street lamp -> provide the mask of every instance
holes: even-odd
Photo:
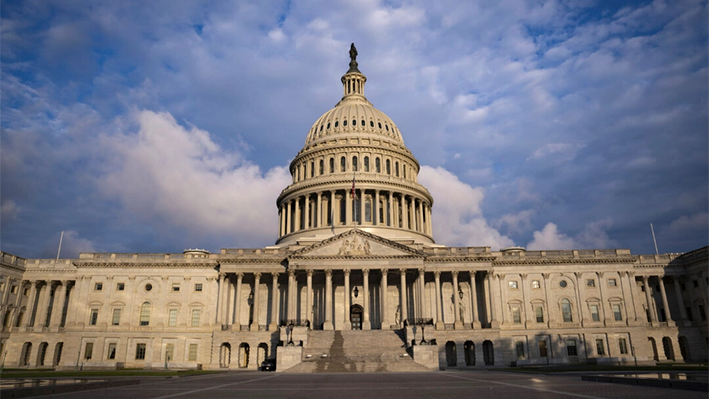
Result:
[[[354,290],[354,294],[355,298],[357,298],[359,293],[358,287],[355,287]]]

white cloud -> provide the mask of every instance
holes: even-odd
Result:
[[[535,231],[533,235],[533,240],[527,245],[527,249],[532,250],[553,250],[574,249],[576,245],[573,239],[559,232],[556,224],[548,222],[541,231]]]
[[[427,166],[422,166],[419,175],[419,182],[430,191],[434,198],[432,213],[434,236],[438,243],[446,245],[479,246],[491,246],[494,250],[515,245],[508,237],[502,235],[488,224],[483,216],[480,206],[484,196],[484,191],[481,187],[474,188],[459,180],[457,176],[442,168],[434,168]]]
[[[185,236],[199,238],[203,235],[232,237],[235,245],[262,243],[275,240],[277,232],[277,212],[274,201],[280,191],[289,184],[290,180],[286,167],[276,167],[263,174],[257,165],[241,160],[239,153],[228,153],[213,142],[208,132],[192,127],[187,129],[177,123],[169,113],[157,113],[150,111],[142,111],[135,114],[135,119],[139,126],[138,135],[127,134],[107,139],[108,143],[120,156],[118,168],[101,179],[99,185],[104,196],[118,199],[136,217],[154,221],[171,230],[175,229]]]
[[[536,211],[529,209],[514,213],[510,213],[503,215],[500,219],[497,224],[501,227],[505,227],[510,233],[520,233],[528,231],[532,228],[532,223],[531,218],[535,215]]]
[[[690,232],[702,231],[706,232],[709,224],[709,213],[705,212],[700,212],[690,215],[683,215],[671,222],[669,229],[671,233],[683,236]]]
[[[567,161],[574,159],[577,151],[584,147],[580,144],[562,143],[548,143],[539,148],[532,154],[531,159],[539,159],[554,156],[560,160]]]
[[[20,213],[20,209],[17,205],[13,200],[4,200],[0,206],[0,219],[3,225],[7,223],[12,220],[16,219],[18,214]]]
[[[612,219],[608,218],[587,224],[583,230],[573,238],[559,231],[558,227],[555,223],[548,222],[541,231],[535,231],[533,234],[533,240],[527,245],[527,249],[532,250],[558,250],[581,249],[604,249],[613,247],[616,243],[608,237],[606,230],[612,226]]]

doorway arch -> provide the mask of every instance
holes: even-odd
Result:
[[[32,343],[30,342],[25,342],[23,345],[22,352],[21,350],[20,366],[29,366],[30,360],[30,356],[32,348]]]
[[[453,367],[457,366],[457,353],[456,346],[455,342],[451,341],[448,341],[445,348],[446,352],[446,362],[448,367]]]
[[[231,356],[231,345],[226,342],[221,345],[220,350],[220,367],[224,368],[228,368],[230,364]]]
[[[268,345],[265,343],[260,343],[257,348],[257,367],[261,367],[262,363],[267,359],[268,351]]]
[[[350,321],[352,330],[361,330],[362,328],[363,309],[361,305],[355,304],[350,307]]]
[[[238,358],[239,363],[238,364],[240,368],[244,368],[248,367],[249,361],[249,355],[250,349],[249,344],[245,343],[241,343],[239,347],[239,360]]]
[[[650,337],[648,337],[648,341],[650,342],[652,348],[653,354],[653,358],[656,362],[659,361],[659,357],[656,343],[654,338]]]
[[[665,356],[665,357],[669,360],[675,361],[675,357],[671,339],[666,336],[662,338],[662,343]]]
[[[490,340],[486,340],[483,342],[483,346],[484,364],[487,365],[494,365],[494,349],[493,344]]]
[[[471,341],[466,341],[464,344],[464,348],[465,360],[466,366],[474,366],[475,364],[475,346],[473,342]]]
[[[45,364],[45,359],[48,346],[48,342],[41,342],[38,348],[37,359],[36,365],[39,366],[44,366]]]

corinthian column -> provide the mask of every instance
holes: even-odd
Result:
[[[350,269],[344,269],[344,298],[343,321],[343,329],[347,330],[351,329],[350,314]]]
[[[269,326],[269,331],[276,331],[278,324],[278,310],[277,312],[278,304],[278,279],[279,273],[271,273],[272,277],[272,289],[271,314],[271,318]]]
[[[436,329],[440,330],[444,329],[444,324],[442,316],[441,305],[441,294],[440,275],[440,271],[435,271],[434,274],[435,281],[436,309]]]
[[[369,269],[362,269],[363,277],[363,288],[364,292],[363,301],[364,308],[363,321],[363,330],[370,330],[371,328],[370,316],[369,305]]]
[[[260,302],[260,294],[259,296],[260,288],[260,281],[261,273],[256,272],[258,273],[254,273],[254,291],[253,314],[253,320],[251,326],[251,331],[259,331],[259,318],[260,310],[259,306]]]
[[[463,327],[462,321],[460,320],[459,311],[460,307],[459,303],[458,286],[458,271],[452,271],[453,285],[454,309],[454,329],[462,329]]]
[[[381,271],[381,292],[382,320],[382,324],[381,329],[389,329],[391,325],[389,321],[388,314],[388,305],[387,301],[388,293],[388,282],[387,278],[388,270],[383,268]]]
[[[404,322],[408,317],[407,305],[406,282],[406,269],[400,269],[400,308],[401,322],[403,327]]]
[[[334,328],[332,321],[332,312],[333,308],[332,297],[332,270],[330,269],[325,270],[326,276],[326,291],[325,306],[326,304],[325,321],[323,326],[323,330],[333,330]]]

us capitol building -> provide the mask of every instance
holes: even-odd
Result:
[[[530,251],[517,247],[492,252],[490,247],[450,247],[434,243],[431,195],[417,180],[420,164],[406,147],[397,125],[368,101],[363,93],[367,78],[358,70],[355,45],[351,46],[349,70],[342,78],[344,97],[316,121],[290,167],[292,182],[276,199],[280,225],[275,246],[253,249],[222,249],[218,254],[193,248],[180,253],[81,253],[78,259],[27,259],[0,252],[0,353],[4,367],[49,368],[155,368],[256,369],[268,360],[277,363],[277,371],[406,371],[539,364],[642,364],[707,360],[708,247],[683,254],[633,255],[626,249],[607,249]]]

